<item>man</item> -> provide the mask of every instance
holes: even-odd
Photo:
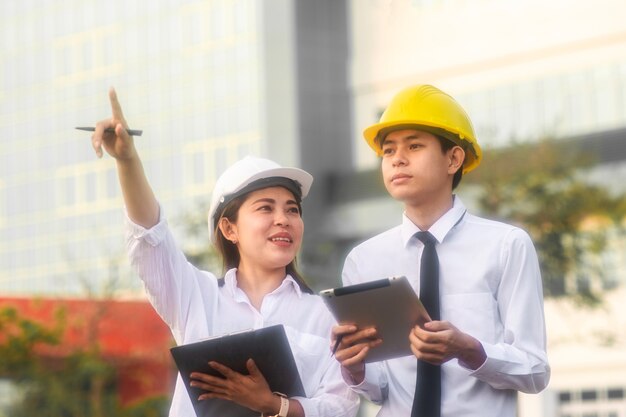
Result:
[[[536,393],[544,389],[549,381],[541,278],[535,249],[527,233],[517,227],[480,218],[468,213],[462,201],[452,193],[463,175],[478,166],[482,155],[469,117],[453,98],[433,86],[419,85],[404,89],[394,97],[378,123],[366,129],[364,135],[369,145],[382,158],[381,165],[385,186],[391,196],[405,205],[402,224],[372,238],[353,249],[346,259],[343,272],[343,284],[350,285],[392,276],[406,276],[426,306],[433,320],[422,327],[416,326],[406,337],[414,355],[375,363],[363,363],[370,348],[386,341],[377,338],[375,329],[358,329],[354,326],[340,325],[333,329],[333,338],[342,337],[335,357],[341,363],[344,378],[355,390],[381,406],[379,417],[467,417],[507,417],[516,415],[517,391]]]

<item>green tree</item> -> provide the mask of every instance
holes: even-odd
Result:
[[[213,272],[217,274],[222,270],[222,266],[216,250],[208,239],[208,225],[207,221],[208,205],[205,201],[198,201],[192,209],[184,212],[175,222],[177,226],[181,227],[185,237],[183,241],[183,250],[188,261],[199,268]]]
[[[538,143],[520,144],[507,148],[486,150],[481,168],[468,176],[467,182],[476,184],[477,198],[480,209],[486,216],[499,218],[514,222],[528,231],[536,244],[541,265],[545,293],[548,297],[571,296],[593,303],[599,301],[602,289],[606,289],[613,280],[605,274],[602,268],[594,268],[589,260],[605,251],[609,234],[622,229],[626,206],[623,195],[613,195],[606,186],[591,183],[586,176],[594,164],[594,157],[566,143],[552,140],[543,140]],[[598,223],[603,227],[583,228],[584,223],[590,219],[603,219]]]
[[[169,400],[163,397],[151,398],[130,407],[123,407],[119,402],[116,386],[117,376],[115,367],[103,358],[96,344],[52,358],[41,354],[42,349],[59,347],[66,324],[66,318],[63,310],[58,310],[53,324],[46,325],[21,316],[14,307],[2,307],[0,313],[0,376],[14,383],[17,394],[6,410],[0,410],[0,416],[23,417],[37,416],[42,417],[161,417],[165,415]]]

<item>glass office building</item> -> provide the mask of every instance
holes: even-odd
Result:
[[[112,286],[133,291],[140,285],[130,276],[124,254],[122,201],[113,161],[107,156],[98,161],[90,145],[90,133],[74,130],[75,126],[91,125],[110,115],[107,89],[114,85],[131,128],[143,129],[143,136],[135,138],[147,173],[166,214],[172,219],[195,207],[194,201],[206,202],[215,180],[225,167],[246,154],[266,155],[271,147],[280,150],[271,155],[283,164],[298,164],[295,145],[294,111],[293,28],[293,4],[289,1],[265,3],[248,0],[198,1],[88,1],[80,2],[54,1],[32,3],[10,0],[0,5],[0,130],[4,132],[0,148],[0,292],[7,294],[52,294],[70,296],[104,293]]]

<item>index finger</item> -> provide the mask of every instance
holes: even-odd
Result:
[[[210,362],[209,361],[209,366],[210,366],[221,374],[226,378],[228,378],[233,375],[237,373],[230,368],[217,362],[212,361]]]
[[[109,95],[111,106],[112,111],[113,119],[124,120],[124,118],[121,106],[118,100],[116,92],[113,86],[109,90]]]
[[[358,330],[357,326],[356,326],[352,324],[341,324],[333,326],[332,331],[332,337],[335,338],[341,335],[343,335],[356,332]]]
[[[379,339],[377,331],[375,327],[366,327],[368,328],[358,329],[357,331],[345,336],[342,340],[344,341],[346,345],[352,345],[360,343],[368,343]]]

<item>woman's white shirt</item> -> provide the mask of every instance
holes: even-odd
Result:
[[[245,293],[237,286],[236,269],[229,270],[224,277],[224,285],[219,287],[217,278],[213,274],[198,269],[188,262],[183,253],[177,246],[162,214],[158,224],[149,229],[139,226],[126,217],[127,247],[131,263],[143,282],[151,303],[160,316],[169,326],[177,344],[187,344],[213,336],[249,329],[256,329],[282,323],[284,327],[308,398],[295,397],[301,404],[307,417],[326,416],[355,416],[358,410],[358,396],[347,387],[343,380],[338,363],[330,354],[329,339],[334,320],[319,297],[302,292],[294,279],[288,274],[277,289],[264,297],[260,311],[253,307]],[[184,417],[195,417],[195,412],[179,375],[169,416]]]

